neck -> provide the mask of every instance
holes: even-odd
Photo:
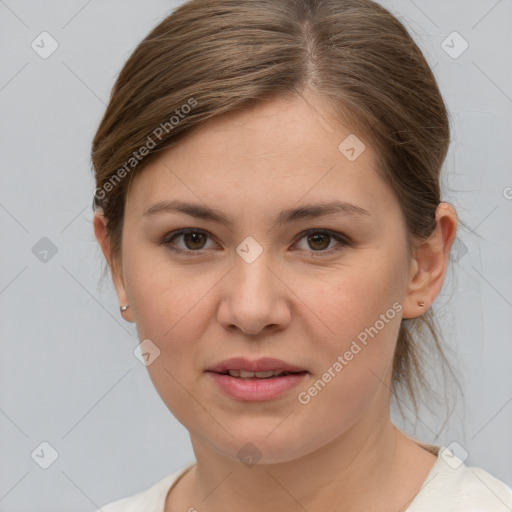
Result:
[[[435,457],[421,448],[397,429],[391,422],[388,416],[376,423],[373,418],[364,424],[360,422],[342,435],[320,449],[298,459],[272,464],[259,464],[249,467],[219,454],[209,446],[192,438],[197,464],[192,470],[182,503],[176,510],[200,510],[204,512],[239,509],[248,512],[259,511],[267,509],[288,512],[299,510],[318,510],[330,508],[336,503],[336,509],[345,511],[366,510],[383,510],[384,503],[398,511],[405,509],[421,486],[426,475],[435,461]],[[421,472],[411,461],[413,452],[423,458]]]

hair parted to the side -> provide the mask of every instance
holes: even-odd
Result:
[[[358,137],[373,145],[378,156],[377,170],[393,189],[405,217],[410,255],[415,243],[430,237],[436,226],[435,213],[440,200],[440,172],[450,141],[448,114],[434,76],[422,53],[401,22],[383,7],[370,0],[191,0],[178,8],[155,27],[137,47],[122,69],[113,88],[108,106],[92,143],[92,158],[97,186],[93,207],[102,209],[107,220],[114,264],[122,259],[120,251],[126,193],[132,179],[163,150],[172,147],[191,134],[209,119],[275,97],[293,97],[307,89],[328,100],[333,108],[333,115],[348,125]],[[430,334],[442,363],[450,367],[442,347],[434,316],[430,309],[419,318],[402,320],[395,354],[391,392],[403,414],[400,395],[404,391],[408,394],[417,413],[417,391],[420,386],[427,396],[430,390],[425,378],[426,334]]]

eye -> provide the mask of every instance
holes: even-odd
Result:
[[[298,240],[299,242],[305,238],[307,247],[297,247],[301,250],[311,251],[314,253],[329,254],[339,251],[345,247],[351,245],[350,239],[344,235],[328,230],[312,229],[300,234]],[[193,228],[187,228],[168,234],[161,243],[174,252],[179,253],[191,254],[196,253],[200,254],[203,249],[209,249],[205,245],[210,235],[206,232],[202,230]],[[180,248],[175,241],[181,237],[183,244]],[[333,247],[331,247],[333,240],[339,243]],[[297,241],[293,247],[298,245]]]
[[[346,237],[338,233],[327,230],[312,229],[300,235],[299,241],[306,239],[307,247],[299,247],[299,249],[308,250],[312,249],[316,253],[320,252],[327,254],[343,249],[345,245],[350,245],[350,240]],[[337,246],[331,247],[327,250],[333,240],[339,243]]]
[[[205,247],[205,242],[209,235],[210,234],[198,229],[189,228],[177,231],[165,237],[162,243],[168,247],[171,250],[178,253],[188,253],[197,252]],[[185,246],[181,248],[177,247],[174,241],[182,236]]]

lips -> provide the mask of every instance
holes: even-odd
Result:
[[[273,375],[267,372],[273,372],[273,374],[279,374],[304,373],[308,371],[300,367],[275,358],[266,357],[255,360],[250,360],[243,357],[235,357],[220,362],[208,368],[207,371],[224,374],[229,374],[234,377],[249,378],[247,377],[265,378]],[[261,373],[259,377],[256,372]]]
[[[252,360],[242,357],[234,357],[222,361],[209,367],[205,372],[212,380],[220,391],[226,396],[241,402],[259,402],[278,399],[290,394],[291,390],[300,384],[306,379],[309,372],[299,366],[274,358],[268,357]]]
[[[242,402],[262,402],[291,396],[291,390],[302,383],[310,373],[298,367],[280,360],[270,358],[251,361],[241,358],[236,358],[224,361],[213,366],[205,372],[208,377],[226,397]],[[271,370],[262,371],[238,370],[232,367],[251,368],[271,368]],[[275,373],[283,368],[287,371]]]
[[[272,371],[274,370],[259,372],[253,372],[242,370],[229,370],[226,372],[221,373],[237,378],[245,378],[243,379],[251,378],[255,378],[260,379],[284,376],[293,374],[294,372]]]

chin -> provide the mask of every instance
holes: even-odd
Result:
[[[240,462],[250,468],[254,465],[275,464],[290,462],[308,454],[307,446],[311,440],[303,439],[297,432],[291,433],[283,425],[276,427],[280,421],[254,421],[248,428],[244,421],[235,427],[228,428],[231,436],[227,434],[221,438],[209,439],[209,444],[218,452],[231,460]],[[311,452],[317,447],[311,447]]]

